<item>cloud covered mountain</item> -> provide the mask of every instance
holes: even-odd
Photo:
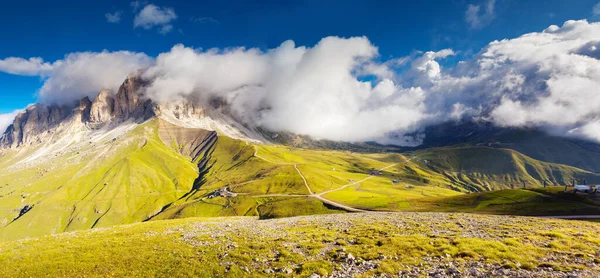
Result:
[[[457,53],[449,49],[427,52],[405,58],[382,61],[375,46],[365,37],[341,38],[328,36],[312,47],[294,45],[294,41],[286,41],[276,48],[267,50],[238,48],[204,50],[178,45],[154,58],[145,54],[125,51],[92,53],[88,52],[68,54],[64,59],[50,63],[37,58],[26,59],[11,57],[0,61],[0,70],[14,74],[42,76],[46,81],[39,92],[39,101],[50,104],[73,103],[85,96],[92,98],[105,88],[114,94],[125,76],[138,72],[145,83],[143,94],[157,102],[166,103],[190,99],[206,103],[216,98],[228,105],[231,114],[245,125],[277,132],[282,131],[310,136],[314,138],[355,142],[374,141],[404,145],[416,145],[421,143],[418,136],[403,136],[417,133],[426,127],[453,119],[474,119],[505,127],[539,127],[554,134],[600,141],[600,121],[597,113],[600,109],[600,24],[581,21],[566,21],[561,28],[553,25],[540,32],[526,34],[517,38],[491,42],[472,57],[449,68],[441,67],[440,60]]]

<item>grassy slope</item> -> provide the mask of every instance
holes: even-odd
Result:
[[[466,194],[458,196],[421,199],[416,202],[411,202],[411,207],[406,210],[412,211],[466,212],[490,214],[530,215],[600,215],[600,203],[594,201],[582,195],[578,195],[571,193],[563,193],[564,187],[557,187],[538,188],[532,189],[509,189],[487,192]]]
[[[413,213],[377,214],[349,214],[342,216],[315,216],[259,221],[252,218],[196,218],[149,222],[104,229],[97,229],[4,243],[0,243],[0,277],[29,276],[33,277],[48,276],[142,276],[251,277],[262,276],[268,269],[289,268],[293,275],[308,276],[314,273],[326,275],[338,269],[345,253],[352,253],[357,259],[374,262],[379,266],[366,274],[393,274],[416,267],[429,272],[435,264],[451,264],[465,274],[473,262],[500,265],[505,268],[533,270],[537,267],[549,267],[557,271],[584,269],[598,275],[600,271],[598,267],[590,267],[590,263],[600,263],[597,258],[600,242],[595,233],[600,227],[599,223],[529,218],[455,214]]]
[[[433,148],[413,153],[419,157],[418,163],[423,167],[435,172],[442,174],[453,181],[457,186],[469,188],[473,191],[484,191],[507,188],[517,188],[525,186],[542,186],[544,179],[550,185],[570,184],[571,178],[585,179],[590,183],[600,183],[600,175],[569,166],[544,162],[530,158],[513,150],[484,147],[463,146],[457,147]]]
[[[72,230],[143,221],[161,210],[163,206],[177,199],[189,191],[197,173],[196,167],[185,158],[164,145],[158,138],[151,122],[141,126],[130,132],[126,138],[100,144],[83,155],[76,153],[67,153],[46,164],[35,168],[7,171],[0,172],[0,180],[4,185],[0,190],[0,219],[6,226],[0,230],[0,239],[4,240]],[[19,211],[25,205],[34,206],[31,210],[13,222],[18,215]],[[48,173],[43,168],[49,168]]]
[[[539,160],[561,164],[570,165],[578,168],[596,172],[600,172],[600,158],[597,147],[593,143],[586,147],[586,143],[579,141],[574,141],[559,137],[547,135],[539,132],[527,131],[515,131],[497,137],[496,139],[501,144],[492,144],[495,146],[512,149],[528,156]],[[503,144],[503,142],[512,142],[509,144]]]

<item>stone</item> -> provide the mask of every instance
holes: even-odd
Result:
[[[345,259],[346,263],[350,264],[354,264],[356,260],[354,256],[352,254],[348,253]]]

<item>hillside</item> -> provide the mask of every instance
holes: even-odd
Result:
[[[463,147],[422,150],[406,155],[391,153],[366,154],[343,151],[306,149],[248,142],[224,136],[221,132],[177,126],[160,119],[153,119],[142,124],[128,123],[115,129],[84,131],[58,141],[24,147],[1,150],[0,167],[7,170],[0,173],[0,202],[0,240],[9,240],[70,231],[146,221],[189,217],[242,216],[256,216],[266,218],[359,211],[453,211],[510,214],[542,214],[528,211],[517,205],[481,207],[468,199],[478,195],[464,193],[509,188],[511,184],[526,182],[528,187],[539,186],[539,177],[548,179],[549,184],[565,183],[572,177],[585,177],[592,183],[597,175],[572,167],[542,162],[529,158],[514,151],[484,147]],[[522,202],[533,208],[545,203],[546,213],[563,214],[571,212],[579,206],[560,199],[539,198],[527,193]]]
[[[488,122],[466,121],[455,122],[451,121],[442,124],[426,127],[423,143],[419,148],[445,147],[454,145],[467,144],[474,146],[484,146],[514,150],[527,156],[539,160],[554,163],[567,165],[594,172],[600,172],[600,145],[596,143],[579,139],[575,137],[562,137],[549,134],[538,128],[505,128],[495,126]]]
[[[196,218],[151,222],[69,233],[10,242],[0,243],[0,277],[29,276],[71,276],[94,277],[119,276],[144,276],[259,277],[263,276],[344,277],[357,275],[456,276],[488,277],[493,276],[524,277],[565,277],[572,274],[581,277],[597,277],[600,273],[600,244],[595,233],[600,227],[600,223],[519,217],[429,213],[356,213],[358,214],[310,216],[268,220],[257,220],[251,217],[209,218]]]
[[[485,192],[466,194],[449,197],[442,197],[424,198],[411,202],[411,206],[406,210],[416,211],[457,212],[464,212],[486,214],[521,215],[540,216],[581,215],[600,215],[600,203],[597,198],[593,199],[586,196],[570,193],[572,192],[564,192],[564,187],[554,186],[556,187],[520,189],[508,189]]]
[[[479,146],[456,146],[454,147],[432,148],[414,152],[413,155],[420,157],[417,161],[422,167],[443,175],[456,183],[473,191],[486,191],[498,189],[543,186],[545,181],[547,185],[558,185],[571,184],[571,179],[584,180],[591,184],[600,182],[600,175],[570,166],[540,161],[524,155],[514,150]]]

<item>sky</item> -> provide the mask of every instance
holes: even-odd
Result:
[[[514,126],[537,124],[555,132],[578,134],[587,138],[600,139],[600,122],[591,114],[576,115],[570,120],[540,118],[527,112],[530,108],[550,110],[549,116],[557,111],[550,103],[572,103],[560,106],[566,109],[594,109],[564,98],[554,88],[569,80],[556,77],[580,78],[582,91],[596,81],[596,72],[595,50],[575,50],[587,43],[592,49],[600,38],[593,23],[600,20],[600,5],[597,0],[579,1],[454,0],[450,1],[88,1],[13,1],[4,3],[0,13],[0,96],[0,130],[4,128],[19,110],[34,102],[58,103],[86,96],[92,97],[103,87],[112,87],[138,68],[148,69],[143,76],[156,81],[148,89],[147,94],[157,99],[195,95],[209,96],[216,95],[226,98],[246,122],[276,130],[285,130],[333,140],[373,140],[409,143],[401,135],[445,118],[468,115],[490,119],[496,124]],[[291,101],[311,103],[318,99],[324,113],[308,112],[299,104],[300,112],[284,104]],[[530,54],[548,53],[534,61],[511,50],[523,46]],[[542,42],[553,31],[552,48],[530,41],[525,33]],[[346,132],[351,124],[364,125],[365,135]],[[386,125],[373,127],[371,123],[383,117],[394,119]],[[573,70],[572,63],[586,63],[586,74]],[[260,88],[241,92],[235,88],[258,83]],[[557,57],[556,53],[565,55],[550,65],[545,65],[548,57]],[[309,124],[320,118],[328,119],[320,127]],[[328,78],[323,80],[311,73],[319,71]],[[570,40],[569,49],[560,47],[563,40]],[[573,52],[586,59],[571,60]],[[198,76],[211,76],[210,80],[198,81]],[[573,19],[582,24],[566,24]],[[173,89],[173,82],[183,86]]]

